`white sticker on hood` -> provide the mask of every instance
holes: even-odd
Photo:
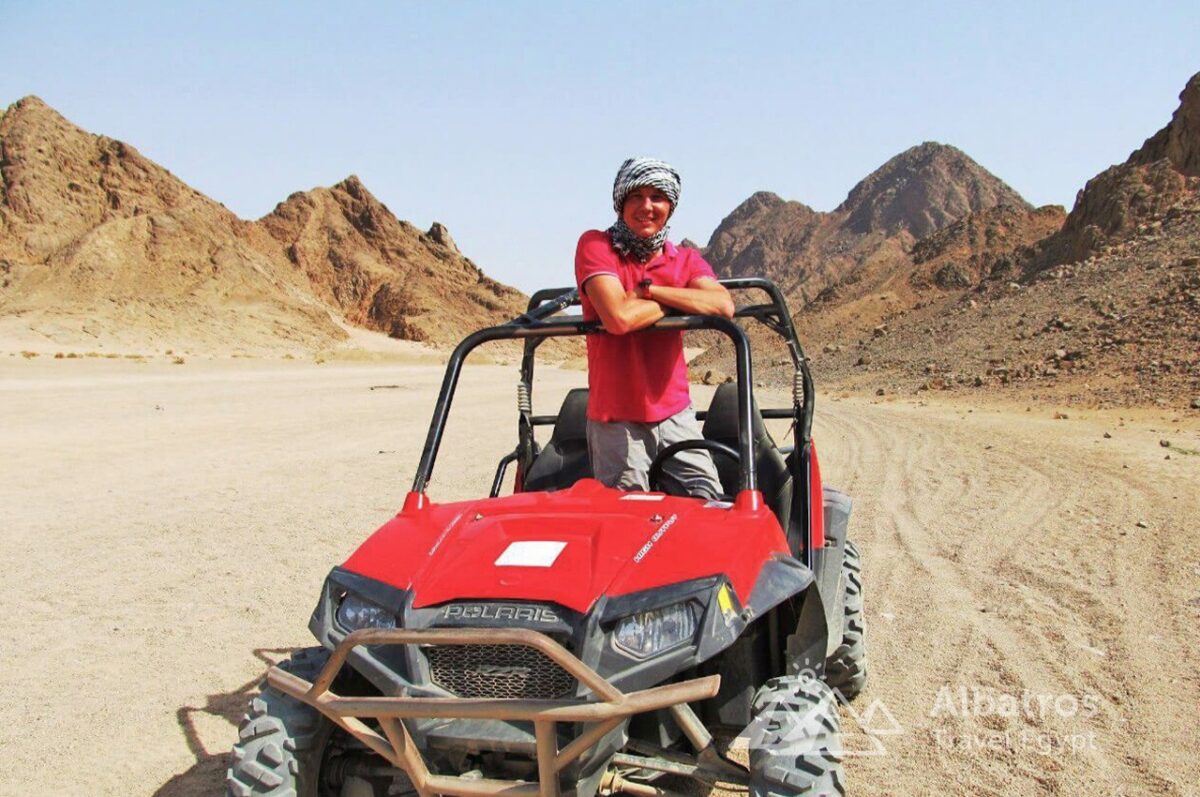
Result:
[[[621,497],[619,500],[626,501],[661,501],[665,498],[665,494],[650,494],[632,493]]]
[[[563,541],[518,541],[510,544],[495,561],[495,566],[551,567],[567,543]]]

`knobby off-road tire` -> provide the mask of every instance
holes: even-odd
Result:
[[[826,683],[810,676],[796,675],[770,679],[756,694],[753,705],[754,717],[749,729],[751,783],[750,797],[824,797],[828,795],[844,795],[841,762],[840,722],[835,695]]]
[[[842,641],[825,662],[824,680],[831,688],[836,689],[845,700],[853,700],[864,688],[867,678],[867,669],[863,607],[863,589],[860,553],[853,543],[846,541],[842,570],[844,589],[844,608]]]
[[[239,740],[233,748],[232,766],[227,770],[226,797],[317,797],[322,757],[334,728],[334,724],[316,710],[264,684],[260,694],[253,698],[239,729]],[[323,648],[302,649],[280,665],[282,669],[310,681],[314,680],[329,656]]]

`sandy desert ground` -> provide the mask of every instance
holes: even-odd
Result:
[[[10,614],[0,633],[0,666],[8,691],[0,706],[0,795],[219,795],[237,721],[266,664],[310,643],[305,624],[324,574],[400,506],[421,447],[442,369],[430,364],[233,361],[0,360],[0,500],[4,521],[0,602]],[[871,684],[853,707],[843,708],[851,795],[942,794],[1199,795],[1200,697],[1200,419],[1151,413],[1068,411],[1064,421],[1045,407],[976,407],[829,396],[819,404],[816,429],[827,483],[845,488],[857,500],[851,531],[865,555]],[[435,501],[469,497],[486,488],[496,459],[513,445],[514,369],[481,364],[467,369],[431,492]],[[581,372],[546,370],[535,410],[549,412]]]

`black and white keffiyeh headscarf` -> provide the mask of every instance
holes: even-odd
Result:
[[[616,222],[607,231],[615,249],[622,254],[642,262],[647,261],[664,245],[670,228],[666,226],[651,238],[639,238],[625,223],[621,217],[625,198],[635,188],[651,186],[660,190],[668,196],[672,205],[671,214],[677,206],[681,187],[681,180],[677,171],[665,162],[650,158],[629,158],[621,165],[613,185],[613,205],[618,217]]]

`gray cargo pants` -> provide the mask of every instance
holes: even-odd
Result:
[[[648,470],[658,452],[675,442],[702,438],[702,432],[691,407],[657,423],[647,423],[620,421],[604,422],[587,419],[587,438],[590,460],[595,478],[608,486],[628,490],[649,490]],[[710,454],[702,450],[681,451],[664,463],[664,486],[670,492],[714,499],[721,493],[719,479]]]

